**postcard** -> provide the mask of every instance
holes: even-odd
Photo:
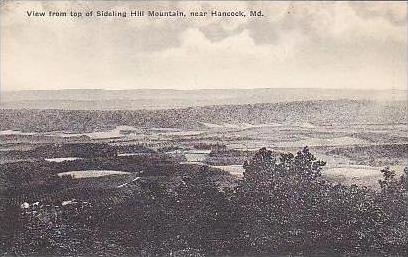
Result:
[[[27,1],[2,0],[0,19],[0,256],[167,256],[171,257],[236,256],[407,256],[408,229],[407,216],[408,135],[407,48],[407,2],[302,1]]]

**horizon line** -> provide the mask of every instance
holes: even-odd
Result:
[[[355,91],[408,91],[408,88],[406,89],[393,88],[389,89],[377,89],[373,88],[367,89],[362,89],[340,88],[330,88],[308,87],[293,87],[287,88],[283,87],[247,88],[206,88],[186,89],[164,88],[146,88],[124,89],[98,88],[76,88],[54,89],[26,89],[8,90],[4,90],[0,88],[0,92],[13,92],[36,91],[78,91],[82,90],[93,91],[136,91],[149,90],[156,91],[154,90],[161,91],[159,90],[166,91],[199,91],[222,90],[260,90],[264,89],[269,90],[278,89],[297,90],[301,89],[302,90],[308,89],[309,90],[313,89],[324,90],[334,90]]]

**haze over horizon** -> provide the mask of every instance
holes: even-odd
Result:
[[[64,1],[30,2],[7,1],[1,7],[1,91],[83,89],[127,90],[132,89],[170,89],[181,90],[204,89],[302,88],[383,90],[407,90],[407,4],[403,2],[207,2],[93,2],[89,1],[71,2]],[[205,10],[262,10],[265,16],[256,18],[155,18],[147,17],[126,19],[117,17],[85,19],[40,17],[27,17],[26,11],[73,10],[107,10],[128,11],[140,9],[196,11]]]
[[[231,90],[232,91],[236,90],[239,91],[243,90],[247,91],[256,90],[298,90],[296,89],[308,90],[339,91],[400,91],[408,91],[408,88],[398,89],[387,89],[365,88],[359,89],[337,88],[313,88],[309,87],[299,88],[294,88],[277,87],[273,88],[188,88],[184,89],[168,88],[131,88],[127,89],[115,88],[72,88],[50,89],[18,89],[16,90],[12,89],[8,89],[4,90],[0,87],[0,92],[12,92],[35,91],[150,91],[148,90],[155,91],[218,91],[216,90],[223,91],[227,91]]]

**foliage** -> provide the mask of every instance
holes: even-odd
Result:
[[[244,163],[245,172],[243,179],[235,186],[224,187],[219,183],[220,177],[227,175],[205,166],[184,166],[165,158],[155,155],[140,157],[95,159],[87,161],[77,161],[61,165],[42,162],[31,164],[18,163],[1,166],[0,173],[3,182],[9,186],[1,193],[10,200],[1,206],[2,244],[3,255],[99,255],[162,256],[246,256],[301,255],[305,256],[354,255],[407,256],[407,167],[403,176],[397,177],[395,172],[388,168],[382,170],[384,177],[380,182],[381,191],[377,192],[364,188],[329,183],[321,176],[325,162],[318,160],[306,147],[295,154],[290,153],[278,154],[263,147]],[[88,180],[79,180],[56,177],[55,170],[64,166],[118,168],[136,172],[143,167],[146,173],[132,176],[142,176],[122,188],[113,186],[115,178],[103,178]],[[21,201],[30,201],[30,208],[20,208]],[[70,204],[62,205],[61,200],[74,199]],[[37,196],[39,204],[31,204]],[[28,189],[34,197],[27,197]],[[8,226],[4,220],[9,215]]]

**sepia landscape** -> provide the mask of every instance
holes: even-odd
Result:
[[[408,195],[407,2],[287,1],[7,1],[0,1],[0,256],[40,256],[241,257],[381,257],[408,257]]]
[[[398,95],[384,100],[369,100],[376,92],[312,90],[314,95],[326,96],[327,100],[300,100],[296,90],[254,89],[243,92],[239,90],[209,91],[119,91],[87,90],[13,92],[3,100],[0,118],[2,246],[4,255],[65,255],[195,256],[325,255],[379,255],[404,256],[407,252],[407,225],[406,221],[408,137],[407,120],[407,102],[400,99],[407,91],[384,91],[382,95]],[[250,94],[277,98],[269,103],[245,103],[243,96]],[[110,110],[114,106],[123,104],[118,99],[139,105],[140,110]],[[202,96],[202,106],[192,105],[190,95]],[[95,98],[99,95],[100,99],[77,100],[79,95]],[[215,96],[219,95],[218,105],[208,105]],[[47,104],[46,108],[29,109],[38,104]],[[145,101],[132,98],[132,94],[144,97]],[[83,106],[82,110],[73,110],[76,105]]]

